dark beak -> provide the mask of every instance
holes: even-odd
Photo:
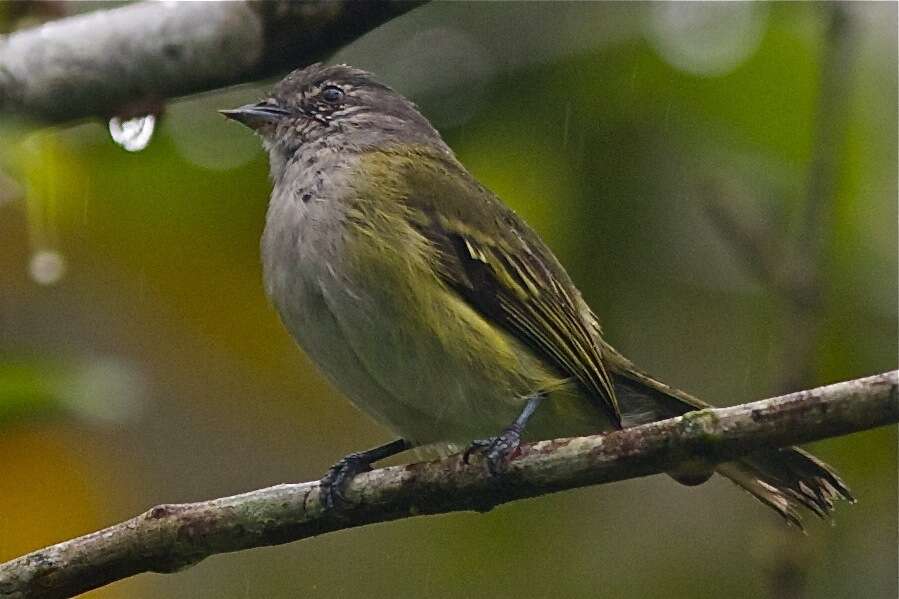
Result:
[[[219,112],[229,119],[232,119],[254,130],[258,129],[263,126],[273,124],[290,113],[286,110],[275,105],[269,102],[261,102],[254,104],[249,104],[235,109],[227,110],[220,110]]]

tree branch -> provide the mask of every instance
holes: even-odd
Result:
[[[665,472],[683,461],[701,459],[715,464],[762,449],[812,441],[899,422],[899,383],[896,370],[887,373],[728,408],[703,410],[672,419],[598,436],[545,441],[523,446],[500,476],[490,477],[481,463],[465,466],[458,455],[441,460],[380,469],[357,476],[347,490],[350,505],[324,514],[321,508],[319,482],[284,484],[235,496],[189,504],[160,505],[132,519],[91,534],[42,549],[0,565],[0,597],[67,597],[143,572],[173,572],[195,564],[209,555],[289,542],[337,530],[420,515],[469,510],[486,511],[499,504],[569,489]]]
[[[58,20],[35,28],[0,37],[0,112],[14,113],[48,121],[68,121],[87,117],[140,116],[163,100],[264,78],[311,62],[390,19],[422,4],[421,0],[367,0],[361,3],[348,0],[322,0],[299,2],[272,0],[264,2],[241,1],[221,2],[145,2]]]

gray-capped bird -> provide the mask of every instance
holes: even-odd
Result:
[[[397,441],[343,458],[324,477],[326,505],[333,506],[347,480],[376,461],[411,447],[439,443],[468,446],[483,452],[490,470],[496,474],[522,437],[540,439],[584,435],[647,423],[708,407],[705,403],[646,374],[604,341],[598,320],[552,252],[530,227],[469,173],[414,104],[366,72],[352,67],[314,65],[287,75],[262,102],[221,112],[258,132],[269,155],[273,187],[262,243],[265,288],[286,327],[330,381],[360,408],[401,436]],[[798,526],[800,505],[823,517],[832,510],[834,498],[852,499],[850,491],[830,467],[797,447],[763,451],[713,468]],[[705,481],[713,471],[687,468],[669,474],[687,485]]]

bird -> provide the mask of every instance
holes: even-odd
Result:
[[[377,461],[417,446],[466,447],[465,463],[475,451],[483,454],[490,476],[497,476],[523,440],[591,435],[640,425],[707,408],[708,404],[647,374],[606,342],[599,320],[551,250],[534,230],[466,169],[416,105],[368,72],[351,66],[316,64],[288,73],[263,100],[221,113],[255,131],[268,154],[272,188],[261,245],[264,287],[284,326],[327,379],[357,407],[398,435],[398,440],[342,458],[322,478],[324,506],[334,509],[346,500],[343,491],[348,481]],[[716,473],[729,479],[790,522],[801,527],[801,507],[825,518],[838,498],[854,501],[850,490],[831,467],[799,447],[769,448],[723,464],[686,466],[667,473],[682,484],[700,484]]]

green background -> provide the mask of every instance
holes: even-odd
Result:
[[[422,107],[471,171],[527,219],[555,250],[604,324],[609,340],[647,370],[720,406],[788,391],[785,381],[807,387],[894,369],[897,355],[896,4],[849,5],[851,66],[837,81],[846,98],[844,143],[836,149],[833,201],[825,203],[821,331],[809,355],[791,354],[798,327],[783,297],[759,280],[706,212],[711,202],[776,239],[801,240],[815,143],[829,4],[456,4],[426,5],[374,31],[329,59],[371,69]],[[95,122],[50,129],[5,117],[0,129],[0,561],[131,516],[157,503],[200,500],[283,482],[315,479],[339,456],[392,438],[328,387],[283,329],[262,293],[258,246],[268,196],[267,163],[257,139],[214,112],[260,98],[270,81],[169,104],[147,149],[130,154],[111,141],[105,125]],[[142,575],[93,593],[98,597],[760,597],[895,597],[897,593],[897,434],[891,427],[818,443],[811,448],[838,469],[860,499],[856,506],[839,505],[833,527],[809,519],[807,536],[785,527],[774,514],[722,479],[689,489],[661,476],[553,495],[500,507],[490,513],[422,518],[350,530],[285,546],[217,556],[177,575]],[[42,286],[30,272],[40,254],[65,261],[58,282]],[[28,24],[6,5],[0,9],[0,24],[7,29]],[[806,361],[812,372],[794,380]]]

